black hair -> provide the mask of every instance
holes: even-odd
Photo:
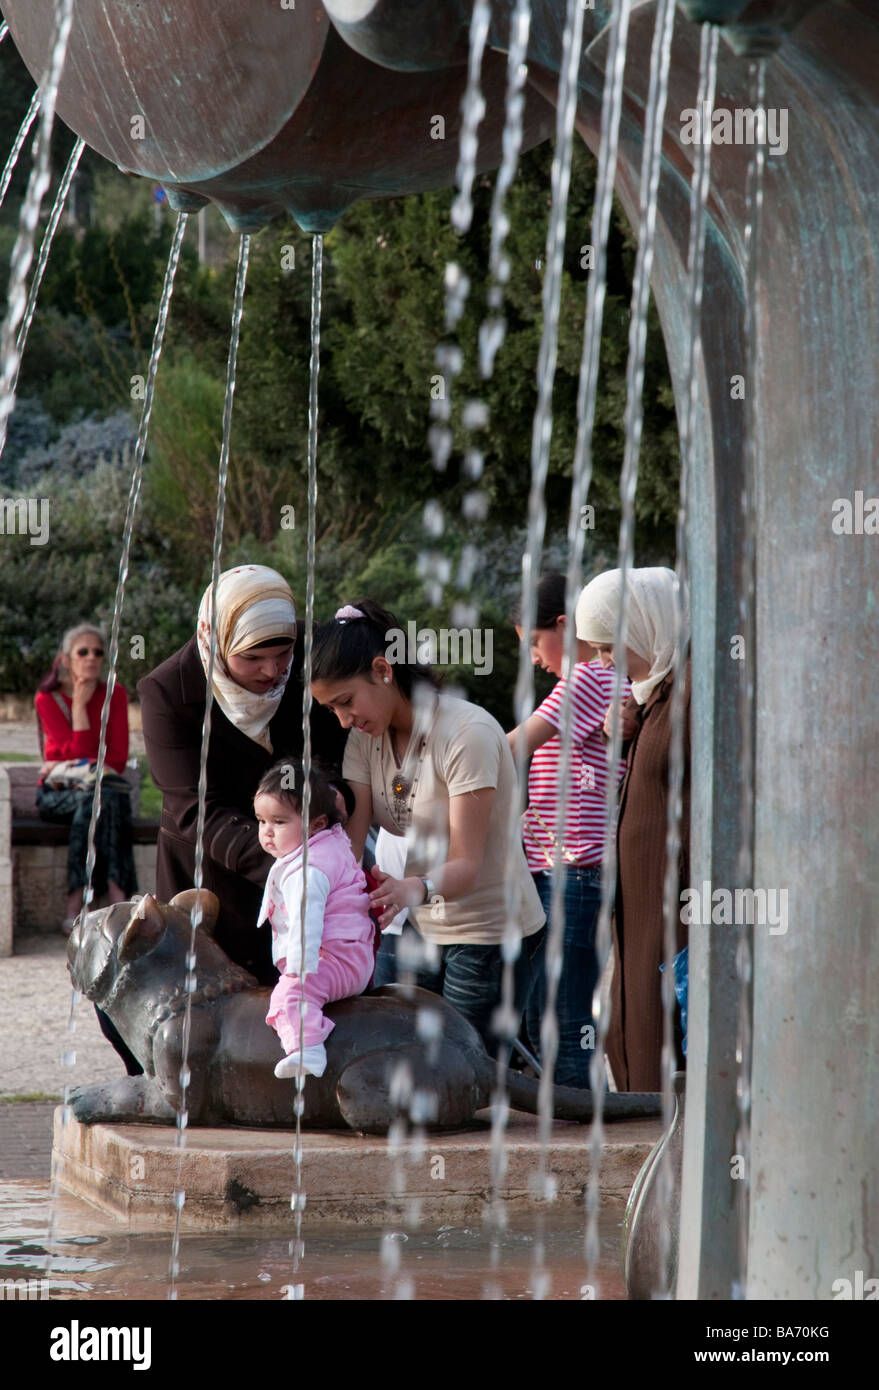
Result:
[[[393,632],[406,634],[394,615],[373,600],[367,598],[357,600],[352,606],[363,614],[361,618],[334,619],[319,626],[315,631],[312,664],[312,681],[339,681],[370,673],[376,656],[386,657]],[[411,700],[414,680],[425,680],[436,688],[441,683],[427,663],[401,661],[395,658],[390,661],[395,682],[405,697]]]
[[[272,637],[253,644],[245,649],[241,654],[244,654],[266,648],[275,647],[291,646],[295,645],[295,633],[290,636],[284,636]]]
[[[554,627],[558,618],[566,614],[566,576],[558,572],[547,572],[539,579],[536,589],[536,613],[533,626],[538,630],[550,629]],[[516,603],[511,616],[514,627],[522,626],[522,604],[520,598]]]
[[[261,795],[271,795],[301,815],[304,786],[304,769],[300,759],[291,758],[279,761],[269,768],[260,780],[253,799]],[[326,818],[328,827],[340,822],[340,818],[336,803],[336,793],[322,768],[313,764],[310,776],[310,820],[315,820],[322,816]]]

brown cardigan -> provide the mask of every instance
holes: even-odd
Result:
[[[273,860],[260,847],[252,799],[261,776],[274,761],[302,753],[302,623],[298,623],[293,667],[283,698],[269,727],[274,751],[270,754],[233,725],[214,702],[208,755],[203,884],[218,895],[222,907],[215,937],[233,960],[256,975],[261,983],[273,983],[278,977],[271,960],[269,933],[255,927],[266,875]],[[205,710],[206,679],[194,638],[138,683],[145,744],[152,777],[164,796],[157,850],[157,894],[164,902],[193,884],[198,801],[197,794],[202,726]],[[312,753],[340,769],[346,736],[335,717],[315,703],[311,711]]]
[[[670,675],[655,689],[643,707],[630,697],[625,708],[640,725],[629,748],[626,770],[621,788],[617,837],[618,875],[614,927],[614,975],[607,1051],[616,1084],[621,1091],[656,1091],[660,1089],[663,1018],[660,965],[664,958],[663,897],[665,876],[672,679]],[[689,887],[690,741],[689,732],[690,670],[688,665],[684,705],[684,766],[678,889]],[[687,929],[677,912],[676,952],[687,945]],[[676,1008],[676,1048],[681,1068],[679,1013]]]

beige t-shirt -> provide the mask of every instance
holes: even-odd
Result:
[[[407,876],[435,875],[448,857],[449,798],[489,787],[496,789],[489,818],[483,861],[473,889],[458,899],[435,900],[414,910],[419,929],[424,938],[438,944],[498,945],[502,941],[507,914],[507,894],[522,937],[538,932],[545,917],[517,834],[513,851],[509,844],[509,816],[516,794],[516,776],[511,752],[501,727],[487,711],[459,698],[442,694],[428,705],[423,727],[428,727],[423,739],[414,731],[401,772],[414,786],[414,797],[395,798],[391,784],[399,771],[388,732],[379,739],[356,730],[350,731],[344,755],[343,774],[348,781],[372,787],[373,821],[394,834],[408,833]],[[410,803],[413,810],[411,828],[405,823]],[[400,821],[395,816],[395,808],[402,802]]]

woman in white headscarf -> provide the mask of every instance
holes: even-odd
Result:
[[[633,686],[624,707],[626,737],[631,737],[625,776],[621,788],[617,831],[618,875],[614,923],[614,973],[608,1055],[618,1089],[633,1091],[660,1090],[663,1023],[660,964],[665,960],[663,914],[671,724],[672,667],[676,642],[676,578],[672,570],[657,567],[630,570],[627,577],[628,623],[624,665]],[[598,644],[614,643],[622,596],[621,571],[617,569],[601,574],[583,589],[576,610],[577,639]],[[690,759],[689,726],[690,678],[689,663],[685,674],[684,723],[684,767],[679,888],[689,887],[689,825]],[[687,946],[687,932],[677,913],[676,952]],[[677,1035],[678,1064],[682,1065],[680,1039]]]
[[[261,565],[243,565],[223,573],[218,581],[215,661],[212,674],[213,706],[207,769],[203,885],[218,895],[221,904],[216,939],[230,957],[266,984],[277,980],[267,935],[255,930],[265,879],[273,861],[260,847],[252,797],[263,774],[278,758],[302,756],[302,623],[297,621],[290,585],[278,572]],[[211,638],[210,588],[201,599],[195,636],[139,683],[145,745],[152,776],[164,795],[157,856],[157,895],[166,902],[193,883],[201,742]],[[339,769],[345,738],[336,721],[315,703],[311,716],[313,754],[330,768]]]

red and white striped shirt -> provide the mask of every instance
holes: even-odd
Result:
[[[559,857],[569,864],[598,865],[603,857],[607,774],[607,745],[600,731],[613,694],[614,669],[603,667],[600,662],[577,662],[571,680],[572,745],[563,842],[559,848],[557,832],[560,804],[558,777],[562,743],[558,733],[533,752],[528,781],[529,804],[523,819],[523,840],[529,867],[532,873],[550,869]],[[535,713],[560,731],[566,682],[562,677]],[[618,786],[625,770],[625,759],[619,761],[616,780]],[[629,694],[629,681],[622,680],[622,699]]]

